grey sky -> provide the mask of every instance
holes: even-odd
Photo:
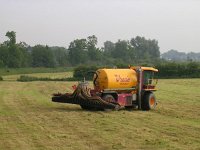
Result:
[[[28,44],[32,45],[39,44],[46,44],[54,47],[54,45],[68,47],[70,42],[77,38],[85,38],[90,35],[96,35],[98,38],[99,46],[103,46],[103,42],[107,40],[115,42],[119,39],[123,39],[127,40],[138,35],[153,39],[157,39],[158,40],[161,52],[164,52],[173,49],[186,52],[200,52],[200,0],[0,0],[0,42],[6,41],[5,32],[13,30],[17,32],[17,41],[24,41]]]

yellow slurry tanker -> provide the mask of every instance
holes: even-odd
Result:
[[[90,89],[88,86],[88,82],[83,82],[79,83],[73,93],[58,94],[54,94],[52,98],[53,103],[54,102],[67,103],[76,104],[80,105],[83,109],[101,109],[99,110],[108,109],[113,109],[118,110],[121,108],[133,108],[137,107],[138,109],[147,110],[154,109],[157,104],[155,96],[153,92],[157,90],[156,89],[157,79],[154,79],[154,74],[159,71],[152,67],[130,67],[126,69],[100,69],[94,72],[93,82],[94,88]]]

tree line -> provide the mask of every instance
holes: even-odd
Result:
[[[105,41],[103,47],[97,47],[98,40],[96,36],[94,35],[81,39],[77,39],[73,41],[69,44],[68,48],[55,46],[51,47],[47,45],[40,45],[30,46],[24,42],[16,43],[16,34],[14,31],[7,32],[5,36],[9,39],[0,44],[0,68],[13,68],[36,67],[73,67],[82,65],[83,66],[90,66],[103,67],[112,68],[110,67],[126,68],[130,65],[153,66],[159,69],[158,78],[180,78],[193,77],[200,77],[200,62],[196,62],[192,60],[187,61],[183,62],[169,61],[165,60],[160,57],[160,52],[157,40],[147,39],[144,37],[137,36],[128,40],[118,40],[117,42]],[[75,73],[77,70],[75,68]]]
[[[171,49],[171,50],[168,51],[162,54],[161,57],[166,60],[173,61],[177,61],[181,62],[188,61],[200,61],[200,52],[195,52],[197,53],[193,52],[186,53],[184,52],[180,52],[176,50]]]
[[[30,46],[24,42],[16,43],[16,33],[13,31],[8,31],[5,36],[9,39],[0,44],[0,67],[12,68],[31,67],[52,67],[63,66],[61,67],[77,66],[82,64],[89,65],[101,65],[99,66],[108,65],[131,64],[136,64],[144,62],[155,62],[160,59],[160,53],[158,43],[158,41],[144,38],[144,37],[137,36],[129,40],[119,40],[114,43],[110,41],[105,41],[103,47],[97,47],[98,40],[96,36],[94,35],[81,39],[77,39],[71,42],[70,43],[68,48],[55,46],[50,48],[48,45],[40,45]]]

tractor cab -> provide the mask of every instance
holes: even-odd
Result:
[[[156,89],[155,88],[158,81],[158,79],[155,79],[155,75],[158,71],[159,70],[152,67],[143,67],[133,66],[129,66],[129,68],[135,70],[137,72],[138,84],[140,88],[140,90],[147,91],[156,91]]]
[[[155,87],[157,83],[157,82],[159,80],[155,79],[155,73],[159,72],[158,71],[157,69],[150,67],[141,67],[142,71],[142,89],[146,91],[156,91]]]
[[[136,100],[139,109],[146,110],[154,109],[155,108],[157,104],[156,99],[153,92],[156,91],[156,87],[155,89],[158,80],[153,78],[155,77],[155,73],[159,72],[158,71],[158,70],[152,67],[130,67],[130,68],[135,70],[137,73],[138,86],[137,87],[137,102]]]

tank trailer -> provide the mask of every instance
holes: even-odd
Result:
[[[154,79],[154,74],[159,71],[152,67],[130,67],[126,69],[99,69],[94,72],[93,83],[94,88],[92,89],[89,88],[88,82],[84,81],[78,84],[76,88],[73,93],[58,94],[54,94],[52,98],[52,102],[66,103],[77,104],[81,106],[81,108],[89,110],[100,110],[109,109],[118,110],[122,108],[137,108],[141,110],[147,110],[154,109],[157,104],[156,99],[154,93],[156,90],[157,79]]]

